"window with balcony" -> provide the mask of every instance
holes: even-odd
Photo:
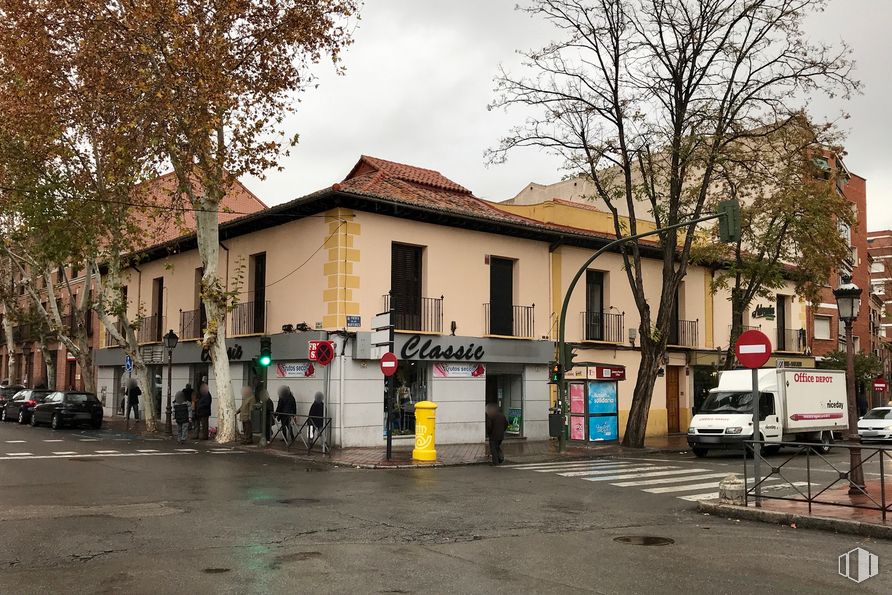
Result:
[[[423,300],[422,283],[423,247],[405,244],[393,243],[391,251],[391,285],[389,307],[394,313],[394,325],[401,330],[422,330],[422,304]]]
[[[265,298],[266,280],[266,253],[259,253],[249,257],[248,283],[250,301],[238,303],[232,312],[232,332],[234,336],[266,333],[267,303]],[[201,315],[199,311],[199,321]]]
[[[624,325],[622,313],[611,312],[611,307],[605,305],[605,288],[606,272],[588,270],[586,274],[586,310],[582,313],[583,321],[583,338],[587,341],[604,341],[618,343],[623,342]]]
[[[180,335],[181,339],[196,339],[202,336],[207,320],[206,311],[201,298],[201,281],[203,274],[203,267],[197,267],[194,273],[194,290],[193,309],[180,311]]]
[[[518,337],[531,338],[534,332],[534,305],[529,306],[514,304],[514,270],[516,260],[491,256],[489,264],[490,268],[490,302],[484,305],[484,315],[487,334]]]

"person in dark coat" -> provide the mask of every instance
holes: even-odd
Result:
[[[136,380],[130,380],[127,388],[126,395],[127,402],[126,419],[129,421],[131,411],[133,412],[135,421],[139,421],[139,397],[142,393],[142,392],[138,385]]]
[[[209,436],[209,419],[212,409],[212,397],[209,391],[209,387],[206,383],[202,383],[199,387],[197,405],[195,413],[198,427],[199,440],[207,440]]]
[[[297,407],[295,398],[290,388],[286,386],[281,386],[278,392],[278,400],[276,410],[276,417],[281,426],[282,433],[289,445],[294,441],[294,431],[292,425],[293,417],[297,412]]]
[[[505,462],[504,456],[501,449],[501,444],[504,438],[508,423],[507,418],[498,406],[494,404],[489,404],[486,408],[486,433],[489,440],[490,450],[492,461],[492,465],[499,465]]]
[[[314,401],[309,410],[309,422],[308,426],[310,431],[310,438],[313,439],[322,428],[324,424],[324,418],[325,414],[324,407],[324,397],[322,392],[315,392]]]

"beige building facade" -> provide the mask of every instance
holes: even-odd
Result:
[[[268,387],[273,399],[279,387],[289,385],[298,400],[298,414],[306,414],[317,390],[324,395],[334,443],[343,446],[382,446],[387,424],[395,437],[409,445],[414,434],[414,404],[424,399],[437,403],[437,439],[441,444],[484,441],[484,408],[489,402],[499,405],[510,419],[509,435],[540,440],[548,437],[548,416],[555,394],[548,382],[548,363],[554,359],[557,314],[570,279],[589,256],[609,240],[603,215],[583,205],[551,204],[548,216],[529,205],[506,206],[485,201],[434,171],[363,156],[344,181],[325,190],[221,224],[220,274],[238,298],[226,321],[234,393],[238,400],[241,386],[254,383],[260,336],[272,336],[273,363],[268,370]],[[157,397],[166,391],[168,366],[159,338],[171,328],[182,338],[173,355],[172,390],[207,379],[215,391],[212,367],[197,343],[203,325],[199,296],[200,261],[193,236],[184,236],[150,248],[138,268],[130,271],[126,289],[132,318],[146,314],[158,330],[143,345]],[[592,379],[590,391],[606,387],[615,393],[613,434],[582,433],[576,440],[620,439],[631,400],[639,356],[634,340],[639,322],[619,255],[609,253],[591,265],[573,295],[568,316],[567,339],[577,346],[579,367],[571,372],[580,380],[609,367],[624,369],[625,380]],[[729,334],[730,306],[725,293],[712,291],[710,269],[692,266],[679,295],[680,302],[662,378],[657,382],[648,427],[649,437],[685,431],[698,396],[715,376]],[[372,318],[384,311],[393,311],[397,368],[390,421],[384,417],[385,382],[378,363],[382,348],[373,346]],[[101,344],[97,351],[98,389],[117,403],[125,376],[121,351]],[[328,367],[308,361],[308,341],[333,340],[336,357]],[[651,295],[659,295],[659,262],[653,260],[645,273]],[[804,320],[804,305],[790,292],[788,320]],[[754,314],[750,321],[767,332],[774,321]],[[786,354],[792,363],[810,364],[793,349]]]

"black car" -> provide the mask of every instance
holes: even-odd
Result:
[[[9,385],[7,386],[0,386],[0,408],[5,407],[6,403],[13,398],[13,396],[25,387],[21,385]]]
[[[5,421],[17,420],[19,424],[27,423],[31,418],[33,408],[44,400],[52,391],[45,389],[24,389],[17,392],[14,397],[8,400],[0,411],[0,420]]]
[[[77,391],[57,391],[49,394],[44,400],[33,408],[30,423],[34,426],[44,423],[49,423],[53,429],[60,429],[66,425],[87,424],[96,429],[101,427],[103,415],[103,408],[95,394]]]

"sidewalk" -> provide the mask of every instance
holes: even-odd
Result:
[[[721,504],[718,500],[699,502],[699,511],[726,517],[745,519],[785,525],[795,528],[811,528],[865,536],[892,539],[892,481],[887,480],[884,487],[887,509],[885,521],[880,509],[883,488],[878,480],[866,481],[867,497],[863,494],[852,495],[848,494],[848,486],[844,483],[821,494],[818,499],[828,504],[812,504],[810,512],[808,503],[804,501],[795,501],[763,499],[761,507],[756,507],[752,500],[747,507]],[[874,506],[875,509],[850,508],[851,505]]]
[[[308,454],[299,439],[289,451],[283,441],[275,440],[265,451],[275,455],[308,461],[360,468],[393,468],[436,467],[481,464],[489,463],[488,446],[484,443],[437,445],[437,462],[429,463],[413,461],[411,454],[414,443],[399,441],[394,442],[391,461],[387,461],[385,448],[353,448],[335,449],[326,456],[317,450]],[[504,440],[502,447],[507,463],[528,463],[583,459],[599,456],[638,454],[642,452],[678,452],[688,450],[685,434],[646,440],[645,449],[631,449],[622,447],[617,444],[602,444],[588,446],[570,445],[564,454],[557,451],[557,440],[529,441],[521,439]],[[258,446],[246,446],[242,448],[257,450]]]

